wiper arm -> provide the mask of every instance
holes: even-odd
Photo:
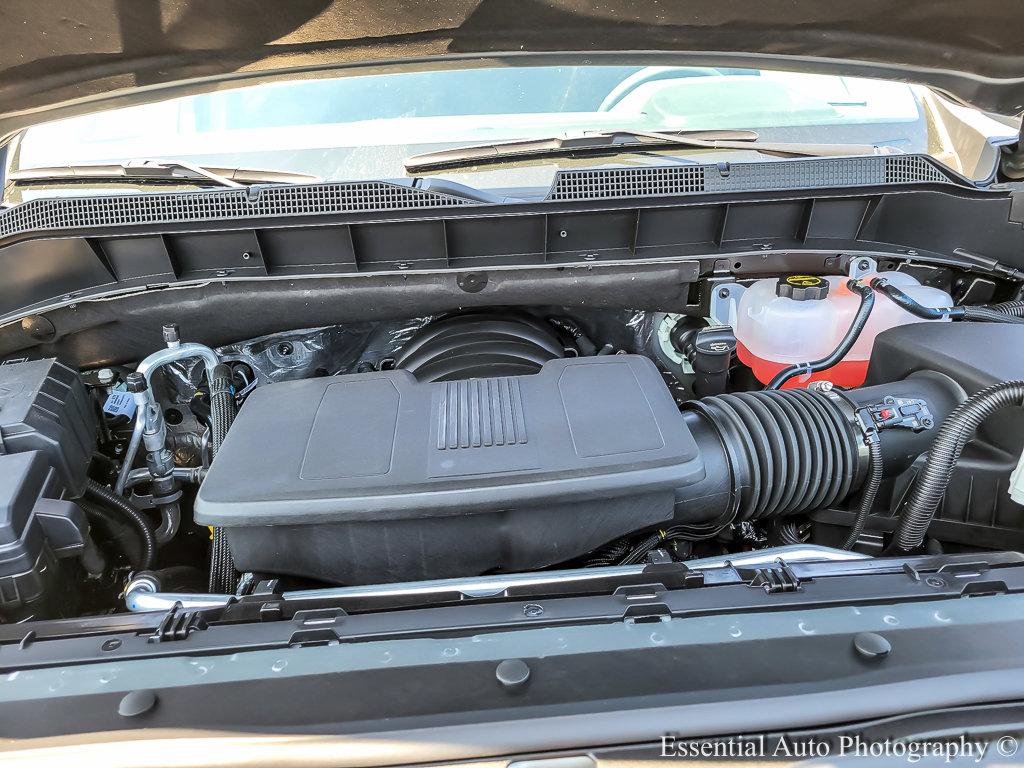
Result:
[[[547,138],[465,146],[417,155],[405,160],[404,165],[408,173],[461,166],[501,163],[510,160],[587,153],[605,153],[616,150],[657,149],[676,146],[700,149],[752,151],[784,157],[811,157],[889,154],[899,151],[892,148],[872,145],[852,144],[762,143],[755,131],[737,130],[651,132],[626,129]]]
[[[206,167],[179,161],[145,159],[113,164],[78,164],[22,169],[9,173],[7,180],[15,184],[52,183],[83,181],[115,182],[130,181],[196,182],[205,186],[238,187],[259,183],[277,183],[288,184],[311,183],[322,181],[320,177],[297,173],[241,168]]]

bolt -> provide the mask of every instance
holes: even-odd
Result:
[[[922,424],[926,429],[930,429],[933,425],[934,424],[933,420],[929,418],[924,418],[926,419],[922,419]]]
[[[278,344],[277,349],[278,353],[284,356],[289,356],[293,354],[294,350],[293,345],[289,342],[285,341]]]
[[[834,387],[833,382],[826,380],[812,382],[809,388],[819,392],[826,393],[831,391]]]
[[[730,292],[728,288],[721,288],[718,293],[720,298],[725,299],[730,296]]]
[[[109,368],[102,368],[97,373],[97,379],[99,383],[104,386],[107,386],[113,383],[115,379],[115,372]]]
[[[870,266],[870,261],[863,259],[858,262],[858,269],[862,271],[868,270]]]
[[[168,348],[173,349],[180,347],[180,334],[179,325],[171,323],[163,325],[162,330],[163,338]]]
[[[523,614],[527,617],[531,618],[540,616],[544,613],[544,609],[540,604],[530,604],[523,605]]]

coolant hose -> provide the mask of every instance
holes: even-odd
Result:
[[[85,495],[100,504],[116,511],[129,521],[139,532],[142,545],[142,552],[138,568],[145,570],[151,569],[155,562],[157,547],[155,536],[143,514],[132,506],[127,500],[109,489],[93,480],[89,479],[86,486]]]
[[[215,368],[213,377],[210,383],[211,427],[211,441],[210,446],[211,458],[216,456],[234,419],[236,411],[231,382],[231,372],[229,367],[219,363]],[[226,536],[222,528],[216,527],[213,531],[209,580],[210,593],[230,593],[234,591],[236,576],[236,571]]]
[[[920,318],[932,320],[947,318],[958,320],[1011,324],[1024,323],[1024,317],[1018,317],[1015,313],[999,308],[1004,305],[996,305],[992,307],[974,306],[928,307],[918,302],[884,278],[878,277],[871,280],[871,286],[882,293],[904,310]],[[1016,304],[1016,302],[1009,302],[1006,304]]]
[[[958,460],[966,444],[983,421],[994,413],[1006,407],[1024,404],[1024,380],[1000,382],[978,392],[959,405],[943,422],[931,447],[924,467],[915,479],[908,498],[901,510],[892,548],[901,552],[910,552],[920,548],[936,511],[945,493]]]
[[[816,361],[794,364],[780,371],[766,386],[766,390],[777,390],[793,377],[812,373],[830,368],[840,362],[849,352],[860,336],[868,320],[874,305],[875,299],[872,288],[855,280],[849,280],[846,285],[850,290],[860,294],[860,306],[849,329],[839,344],[829,355]]]
[[[855,519],[847,538],[841,548],[850,551],[857,543],[864,529],[883,479],[882,471],[883,465],[882,459],[881,444],[876,435],[873,440],[868,442],[869,455],[868,476],[863,488]]]

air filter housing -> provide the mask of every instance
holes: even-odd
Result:
[[[676,490],[704,478],[702,457],[656,367],[646,357],[619,355],[549,360],[536,375],[491,377],[456,381],[421,382],[404,370],[278,383],[258,388],[244,404],[200,489],[195,506],[197,523],[224,527],[239,569],[306,576],[341,583],[424,579],[541,568],[580,556],[618,536],[672,519]]]

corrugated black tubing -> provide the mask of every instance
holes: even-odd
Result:
[[[979,306],[964,306],[963,319],[969,321],[987,322],[1009,324],[1024,324],[1024,317],[1014,315],[991,307]]]
[[[846,550],[850,550],[855,546],[863,531],[882,482],[882,459],[881,444],[877,439],[868,443],[869,455],[868,476],[862,491],[857,513],[852,527],[842,547]]]
[[[228,366],[222,364],[215,367],[213,380],[210,384],[211,424],[211,455],[216,456],[235,417],[236,410],[231,383],[231,372]],[[213,540],[211,546],[211,559],[209,579],[209,588],[212,593],[234,593],[236,578],[236,571],[226,536],[222,528],[216,527],[213,531]]]
[[[93,480],[89,479],[86,485],[85,496],[103,506],[114,511],[131,523],[139,533],[142,545],[142,551],[138,566],[141,570],[148,570],[152,568],[155,562],[157,549],[155,535],[142,513],[136,509],[125,499],[111,490]]]
[[[850,290],[859,293],[861,297],[859,308],[850,327],[837,347],[827,356],[815,361],[794,364],[780,371],[767,385],[767,390],[776,390],[793,377],[828,369],[840,362],[849,352],[860,336],[869,318],[875,302],[874,293],[870,287],[855,280],[849,280],[846,285]]]
[[[944,421],[929,451],[925,465],[914,481],[907,500],[900,510],[898,524],[893,542],[893,549],[903,552],[910,552],[920,548],[936,511],[945,493],[960,455],[980,424],[997,411],[1024,402],[1024,381],[1014,380],[993,385],[976,393],[958,406]]]
[[[1010,301],[998,303],[990,306],[991,309],[1007,314],[1020,317],[1024,317],[1024,300],[1016,300],[1014,301]]]
[[[734,522],[769,518],[825,508],[842,500],[859,485],[864,473],[859,457],[861,434],[835,399],[810,389],[739,393],[708,397],[683,405],[688,417],[698,413],[718,431],[732,474]]]

